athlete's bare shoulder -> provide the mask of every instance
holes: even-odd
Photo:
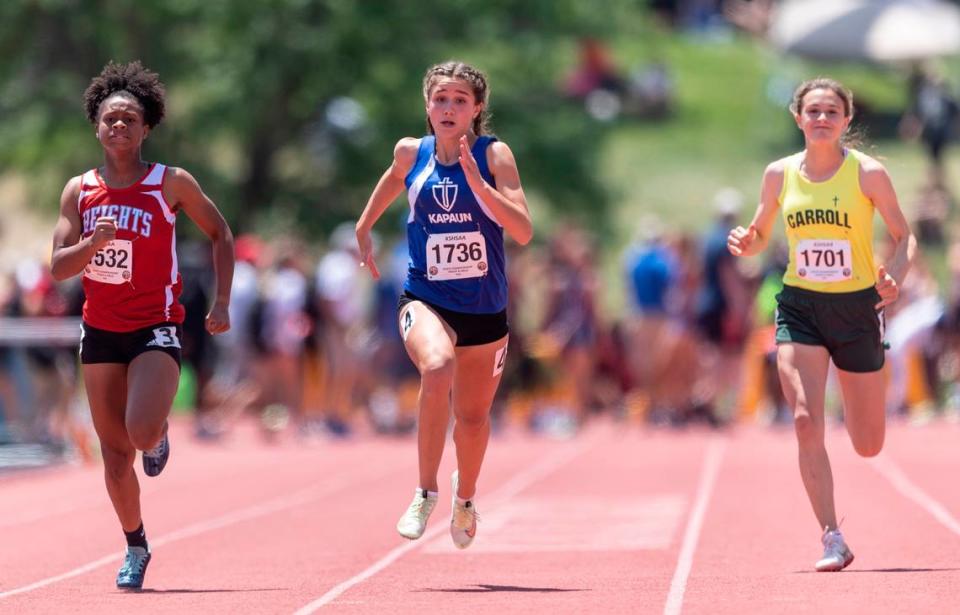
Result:
[[[765,169],[763,174],[762,185],[765,192],[769,191],[773,194],[779,194],[784,182],[785,173],[791,160],[795,155],[792,155],[770,162]]]
[[[164,175],[163,184],[163,190],[174,197],[173,201],[179,201],[180,197],[192,195],[196,193],[203,192],[199,183],[193,175],[186,170],[180,167],[168,166]]]
[[[394,149],[394,160],[392,166],[394,175],[405,176],[413,166],[416,160],[420,145],[421,139],[413,137],[404,137],[397,142]]]
[[[78,175],[70,178],[66,183],[63,191],[65,192],[69,191],[78,194],[82,189],[83,175]]]
[[[61,209],[66,206],[76,209],[82,190],[82,174],[71,178],[67,181],[62,192],[61,199]]]
[[[861,169],[864,174],[886,174],[887,172],[883,164],[875,158],[858,150],[856,154]]]
[[[54,231],[53,246],[53,256],[55,257],[58,250],[68,245],[72,245],[78,241],[82,232],[82,223],[79,209],[80,197],[82,193],[82,174],[67,180],[60,198],[60,214]]]
[[[510,147],[504,141],[497,140],[490,144],[489,150],[490,156],[493,160],[505,162],[514,161],[515,165],[515,160],[514,155]]]
[[[172,166],[168,166],[164,175],[162,192],[174,211],[178,211],[182,208],[206,199],[202,189],[194,176],[183,168]]]
[[[865,195],[876,202],[878,198],[883,202],[888,201],[894,193],[891,179],[887,170],[881,162],[870,156],[858,151],[856,155],[859,162],[859,180],[861,189]]]
[[[795,153],[781,158],[777,160],[770,162],[767,166],[764,173],[765,176],[769,175],[778,178],[782,178],[790,164],[800,155]]]
[[[421,139],[414,137],[404,137],[399,140],[395,146],[394,151],[394,158],[399,163],[407,163],[411,164],[415,161],[420,145]]]
[[[166,182],[181,183],[179,184],[192,182],[196,183],[196,179],[187,171],[181,167],[171,166],[167,166],[165,176],[164,178]]]
[[[761,188],[761,203],[771,206],[778,206],[780,201],[781,193],[785,185],[785,181],[786,171],[792,160],[796,154],[790,156],[784,157],[769,163],[765,169],[762,179]]]

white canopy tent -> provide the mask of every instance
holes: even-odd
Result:
[[[879,62],[906,62],[960,53],[960,6],[941,0],[785,0],[775,8],[768,34],[770,41],[784,52],[821,60],[855,60]]]

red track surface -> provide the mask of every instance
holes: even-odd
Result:
[[[416,478],[414,441],[362,437],[346,442],[265,444],[250,428],[241,428],[222,446],[193,442],[184,424],[173,425],[171,463],[159,479],[141,479],[145,524],[154,554],[143,593],[122,593],[113,587],[123,548],[120,530],[103,488],[100,467],[62,467],[0,477],[0,613],[98,612],[271,613],[557,612],[562,613],[956,613],[960,578],[960,495],[956,475],[960,426],[943,422],[917,428],[891,424],[885,451],[874,461],[856,457],[842,429],[831,429],[828,438],[844,532],[857,557],[850,569],[838,574],[810,572],[820,553],[819,532],[801,487],[791,431],[741,427],[723,433],[654,431],[605,423],[596,424],[572,441],[554,441],[512,432],[493,438],[476,500],[482,519],[475,544],[464,552],[453,549],[448,535],[449,485],[441,479],[441,501],[425,538],[410,543],[397,536],[393,526],[411,497]],[[448,477],[454,457],[449,447],[441,473]]]

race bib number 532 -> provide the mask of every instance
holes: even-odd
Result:
[[[814,282],[841,282],[852,278],[852,259],[850,242],[846,240],[802,240],[797,243],[795,255],[797,275],[802,278]]]
[[[114,239],[100,248],[84,269],[84,276],[92,280],[109,284],[121,284],[131,281],[133,268],[133,258],[132,241]]]
[[[479,277],[485,275],[488,270],[488,266],[485,239],[480,231],[473,232],[433,234],[429,236],[426,245],[427,280],[446,280]]]

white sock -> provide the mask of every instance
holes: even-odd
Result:
[[[435,491],[431,491],[417,487],[414,492],[418,494],[426,493],[426,497],[429,499],[431,498],[435,499],[439,497],[439,493]]]
[[[467,498],[462,498],[458,496],[455,497],[456,502],[458,505],[465,506],[468,502],[472,502],[473,497]]]

